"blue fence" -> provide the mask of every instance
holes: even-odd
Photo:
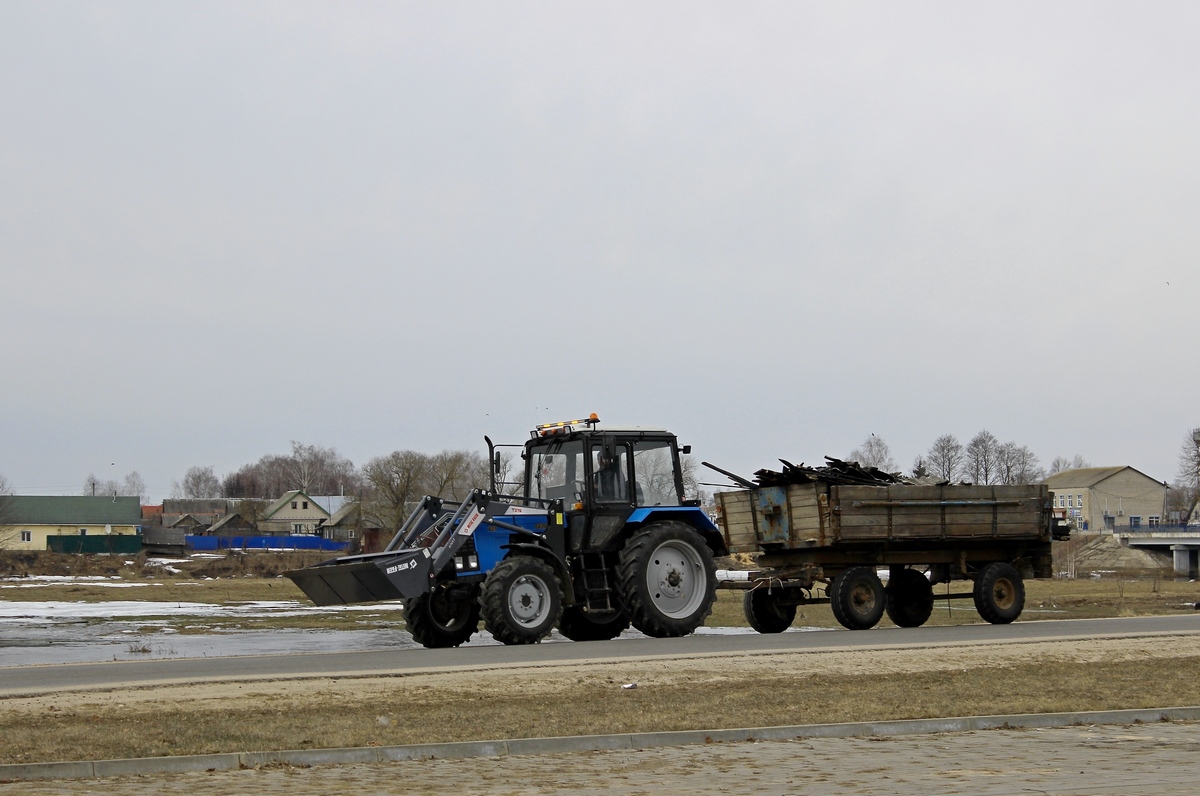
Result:
[[[194,551],[245,550],[312,550],[336,552],[344,551],[349,546],[349,542],[342,542],[311,535],[214,536],[198,535],[186,535],[185,540],[186,547]]]

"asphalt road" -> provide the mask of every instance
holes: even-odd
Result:
[[[434,650],[380,651],[151,660],[0,668],[0,696],[105,688],[141,684],[372,675],[598,661],[869,648],[911,647],[1105,637],[1200,633],[1200,613],[1168,616],[1079,620],[1027,621],[1005,626],[985,624],[904,629],[883,627],[868,631],[835,630],[761,635],[709,635],[670,639],[637,638],[587,643],[561,643],[511,647],[497,646]]]

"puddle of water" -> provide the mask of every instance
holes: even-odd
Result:
[[[139,631],[156,624],[155,617],[204,616],[290,616],[322,611],[400,612],[400,604],[384,604],[317,608],[292,601],[265,601],[228,605],[197,603],[168,603],[132,600],[101,602],[0,602],[0,667],[131,660],[358,651],[399,650],[420,648],[406,631],[383,629],[361,630],[315,630],[311,629],[231,630],[181,635],[172,627],[149,633]],[[755,633],[751,628],[701,627],[696,635],[738,635]],[[499,644],[482,629],[464,646],[486,646]],[[630,628],[621,638],[640,638],[644,635]],[[568,641],[555,632],[542,643]],[[811,632],[821,628],[791,628],[788,632]]]

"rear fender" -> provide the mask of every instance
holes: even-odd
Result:
[[[627,520],[622,535],[626,538],[636,532],[640,527],[657,521],[670,520],[686,524],[694,528],[704,539],[714,556],[729,555],[722,532],[701,508],[693,506],[681,506],[679,507],[642,507],[634,510]]]

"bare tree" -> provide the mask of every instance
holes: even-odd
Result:
[[[290,480],[292,489],[301,489],[310,494],[341,494],[346,491],[355,492],[359,485],[358,473],[350,460],[339,455],[335,449],[312,445],[307,445],[292,440],[292,454],[284,460],[285,473]]]
[[[461,451],[444,451],[428,458],[427,481],[427,493],[452,500],[463,500],[471,489],[488,487],[489,483],[485,460],[478,452]]]
[[[1055,457],[1052,461],[1049,468],[1048,473],[1050,475],[1070,469],[1080,469],[1090,467],[1090,463],[1080,454],[1076,454],[1071,460],[1065,457]]]
[[[996,483],[1008,485],[1033,484],[1042,481],[1045,477],[1045,471],[1040,468],[1038,458],[1028,446],[1019,446],[1014,442],[1009,442],[999,446],[996,457],[998,477]]]
[[[144,480],[137,471],[133,471],[125,476],[120,494],[128,496],[135,496],[139,498],[139,502],[143,502],[146,494],[146,486]]]
[[[1177,475],[1180,480],[1191,485],[1200,484],[1200,428],[1195,428],[1186,432],[1180,446]]]
[[[11,541],[15,541],[17,530],[9,527],[13,521],[13,504],[12,500],[13,490],[10,483],[4,475],[0,474],[0,547],[8,547]]]
[[[523,493],[525,480],[524,470],[512,455],[498,451],[499,463],[495,476],[498,493],[508,495],[518,495]],[[490,479],[490,473],[485,475]]]
[[[1191,508],[1200,498],[1200,428],[1194,428],[1185,433],[1179,451],[1177,478],[1167,497],[1174,509],[1180,512],[1182,521],[1187,522]]]
[[[964,453],[963,446],[953,434],[947,434],[937,437],[927,454],[927,466],[933,476],[945,481],[953,481],[960,477],[964,463]]]
[[[429,457],[425,454],[410,450],[404,450],[371,459],[363,468],[363,475],[371,486],[363,502],[363,514],[381,527],[397,531],[415,502],[425,494],[423,488],[428,479]]]
[[[685,499],[692,499],[699,500],[701,505],[707,505],[712,502],[712,496],[705,490],[701,488],[696,460],[690,456],[681,456],[680,461],[681,476],[683,483]]]
[[[362,475],[348,458],[340,456],[335,449],[292,441],[292,453],[285,455],[264,455],[255,463],[243,465],[236,471],[225,476],[221,482],[221,496],[233,499],[274,499],[292,489],[301,489],[312,495],[359,494],[363,487]]]
[[[217,478],[212,467],[193,466],[186,471],[182,482],[173,482],[172,497],[179,499],[208,499],[220,497],[221,493],[221,483]]]
[[[998,439],[987,430],[983,430],[973,437],[966,447],[963,474],[967,479],[976,484],[988,485],[997,483],[999,465],[998,460],[998,453],[1000,446]]]
[[[896,463],[892,458],[889,447],[883,439],[872,433],[860,447],[852,451],[848,456],[849,460],[854,461],[865,467],[872,467],[890,473],[895,472],[899,469]]]
[[[119,486],[117,481],[111,479],[101,480],[94,474],[89,474],[84,482],[82,494],[86,496],[90,496],[105,495],[114,496],[118,494]]]
[[[139,500],[145,496],[146,491],[145,482],[136,470],[125,476],[122,482],[114,479],[101,480],[94,474],[89,474],[84,482],[82,494],[86,496],[95,495],[122,496],[137,496]]]

